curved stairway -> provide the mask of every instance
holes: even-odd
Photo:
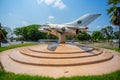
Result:
[[[78,46],[71,44],[49,44],[51,45],[45,44],[41,44],[39,45],[31,46],[27,47],[17,48],[2,52],[2,54],[0,58],[1,64],[2,62],[3,67],[6,71],[11,72],[17,73],[37,75],[53,77],[56,78],[65,76],[88,75],[98,75],[112,72],[120,69],[120,56],[117,54],[113,52],[101,49],[84,46]]]
[[[61,44],[56,47],[58,48],[53,51],[51,51],[47,49],[47,45],[34,46],[32,47],[21,49],[22,50],[12,52],[12,54],[9,54],[9,57],[13,60],[19,63],[27,64],[31,65],[46,66],[60,66],[58,67],[63,66],[77,66],[82,65],[93,64],[103,62],[109,60],[113,58],[113,55],[109,53],[103,53],[103,51],[99,49],[90,48],[88,47],[83,47],[87,49],[85,50],[83,50],[83,49],[78,46],[67,44],[68,45],[64,44]],[[52,47],[51,50],[53,47],[52,45]]]

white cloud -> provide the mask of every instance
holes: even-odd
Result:
[[[44,2],[48,5],[52,5],[56,0],[44,0]]]
[[[60,0],[56,0],[55,4],[54,2],[54,7],[56,7],[60,9],[63,9],[67,6]]]
[[[23,26],[27,26],[29,23],[28,22],[23,20],[22,22],[21,20],[21,22]]]
[[[48,19],[54,19],[54,16],[48,16]]]
[[[61,1],[63,0],[37,0],[37,2],[39,5],[44,2],[45,4],[56,8],[62,9],[66,8],[66,5]]]
[[[97,28],[100,28],[102,26],[97,26]]]

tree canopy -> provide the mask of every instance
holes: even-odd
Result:
[[[6,37],[8,33],[6,29],[4,28],[6,27],[2,27],[1,30],[0,35],[1,33],[1,40],[5,39],[5,37]]]
[[[30,41],[37,41],[37,40],[46,38],[47,37],[43,35],[45,35],[45,33],[41,33],[38,29],[39,29],[40,25],[32,24],[34,25],[30,25],[18,28],[15,28],[14,33],[15,34],[18,36],[21,36],[23,40]]]
[[[40,39],[45,39],[50,38],[51,39],[55,39],[56,37],[50,34],[45,33],[41,32],[38,30],[41,26],[36,24],[32,24],[34,25],[23,26],[25,27],[15,28],[14,30],[14,34],[18,35],[16,36],[21,36],[21,39],[27,41],[38,41]]]
[[[120,4],[120,0],[108,0],[108,5],[110,5],[110,7],[107,11],[107,12],[110,16],[111,18],[110,22],[114,25],[116,25],[120,26],[120,6],[117,5]]]
[[[117,4],[120,4],[120,0],[108,0],[108,5],[112,5],[111,6],[107,11],[109,15],[110,13],[111,20],[110,21],[113,25],[118,26],[119,26],[119,36],[118,34],[119,38],[119,49],[120,47],[120,6]]]
[[[77,34],[76,36],[77,40],[83,41],[86,40],[84,41],[89,40],[91,39],[91,38],[89,34],[85,31],[81,31],[81,34]]]
[[[103,37],[101,31],[94,31],[91,36],[92,40],[94,41],[103,40]]]
[[[107,26],[103,28],[102,27],[101,31],[103,38],[108,40],[112,38],[113,36],[113,27],[111,26]]]

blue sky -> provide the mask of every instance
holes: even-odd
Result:
[[[108,17],[106,10],[110,7],[107,5],[107,1],[109,0],[0,0],[0,21],[3,27],[4,26],[9,27],[13,29],[13,28],[20,27],[32,24],[43,24],[48,22],[55,23],[61,23],[59,24],[70,22],[76,19],[85,14],[92,13],[98,13],[102,14],[101,16],[89,25],[88,26],[90,31],[97,30],[98,30],[105,26],[110,25],[109,20],[109,15]]]

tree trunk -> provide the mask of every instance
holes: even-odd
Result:
[[[118,26],[119,28],[119,50],[120,48],[120,26]]]
[[[1,46],[1,39],[0,41],[0,48]]]
[[[1,48],[1,43],[2,39],[1,36],[2,38],[1,34],[2,36],[1,31],[1,26],[0,29],[0,46]]]

